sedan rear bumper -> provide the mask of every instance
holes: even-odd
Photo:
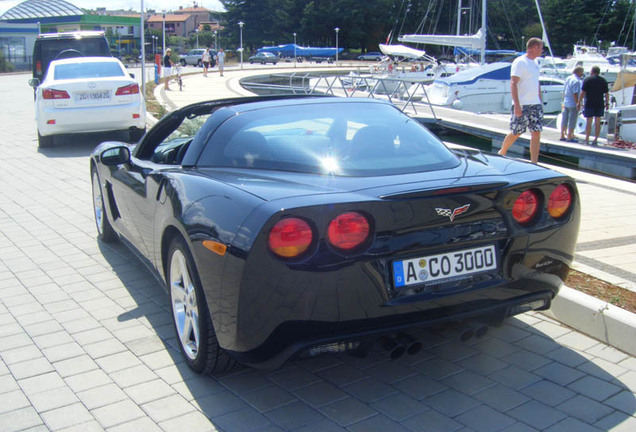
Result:
[[[43,136],[72,133],[86,133],[128,129],[132,127],[142,129],[146,126],[145,109],[143,103],[131,103],[131,104],[94,107],[68,108],[61,109],[53,108],[43,108],[37,114],[38,132]],[[139,118],[134,118],[135,114]]]

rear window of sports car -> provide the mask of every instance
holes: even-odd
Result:
[[[229,167],[274,170],[346,176],[387,175],[446,169],[457,165],[459,161],[438,139],[419,123],[389,105],[362,103],[310,103],[306,105],[296,105],[268,108],[245,112],[226,121],[212,136],[201,156],[197,165],[201,167]]]

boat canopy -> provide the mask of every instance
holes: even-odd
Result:
[[[440,83],[448,85],[467,85],[475,83],[478,80],[484,79],[497,80],[510,80],[511,63],[497,62],[478,67],[476,67],[467,69],[459,72],[449,77],[439,78],[435,80],[435,83]]]
[[[420,58],[426,55],[426,52],[422,50],[418,50],[404,45],[393,45],[379,44],[380,51],[385,55],[394,56],[398,56],[406,58]]]
[[[260,47],[256,52],[267,52],[287,57],[292,57],[295,55],[299,57],[333,57],[336,55],[336,51],[340,54],[345,48],[334,48],[326,47],[328,48],[316,47],[303,47],[296,44],[284,44],[284,45]]]
[[[398,37],[398,40],[402,42],[419,43],[431,44],[447,46],[457,46],[478,49],[485,49],[485,34],[481,28],[476,34],[469,36],[437,35],[433,34],[421,35],[417,34],[405,35]]]
[[[490,56],[515,56],[523,55],[525,52],[518,52],[514,50],[485,50],[485,55]],[[481,50],[463,47],[454,47],[454,55],[461,55],[472,56],[481,54]]]

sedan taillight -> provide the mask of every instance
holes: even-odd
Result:
[[[116,96],[127,95],[138,94],[139,92],[139,88],[138,84],[134,83],[136,84],[132,84],[122,87],[118,88],[115,94]]]
[[[281,220],[271,228],[268,238],[268,243],[270,250],[280,257],[287,258],[293,258],[297,257],[307,250],[311,244],[313,239],[313,231],[307,222],[299,218],[290,217]]]
[[[548,202],[548,211],[551,216],[556,219],[561,217],[566,214],[570,207],[572,202],[572,194],[570,189],[566,184],[562,184],[557,186],[550,196]]]
[[[62,90],[50,89],[43,89],[42,93],[43,99],[70,99],[69,95],[66,91]]]
[[[529,224],[534,218],[537,213],[539,206],[539,198],[536,192],[530,189],[523,192],[514,203],[512,211],[514,220],[521,225]]]
[[[347,212],[339,215],[330,222],[328,229],[328,241],[335,247],[342,250],[351,250],[359,246],[365,242],[369,236],[370,228],[369,222],[365,216],[356,212]]]

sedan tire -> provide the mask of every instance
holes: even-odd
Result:
[[[237,363],[219,346],[196,268],[189,249],[182,237],[177,237],[172,240],[168,253],[167,280],[174,326],[181,351],[184,356],[189,367],[197,373],[207,374],[224,372],[234,367]]]
[[[187,64],[185,59],[181,59],[180,62],[183,68],[184,67],[187,65]]]
[[[92,189],[94,215],[99,238],[105,242],[113,242],[117,237],[108,219],[107,213],[105,208],[102,190],[98,172],[94,166],[91,171]]]
[[[203,63],[201,59],[200,58],[197,62],[196,66],[199,67],[203,67]]]
[[[38,130],[38,144],[40,148],[47,148],[52,146],[53,144],[53,136],[41,136]]]

